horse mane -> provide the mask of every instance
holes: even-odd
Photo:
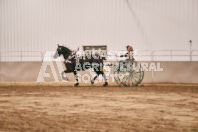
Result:
[[[68,48],[63,46],[60,47],[62,47],[62,51],[65,53],[71,53],[73,51]]]

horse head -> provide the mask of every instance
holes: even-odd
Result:
[[[67,58],[71,53],[71,50],[69,48],[62,46],[61,47],[58,43],[57,47],[58,46],[56,51],[54,55],[54,57],[55,59],[60,56],[63,55],[66,60]]]

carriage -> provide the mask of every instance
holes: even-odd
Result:
[[[90,68],[92,67],[97,75],[92,79],[91,83],[94,84],[95,79],[101,74],[104,78],[105,80],[105,84],[102,86],[108,86],[106,76],[103,71],[103,68],[101,70],[101,66],[103,67],[103,60],[99,55],[99,59],[97,56],[96,58],[91,55],[91,57],[86,56],[84,56],[89,58],[84,59],[81,58],[78,63],[76,60],[77,60],[75,56],[76,56],[76,52],[77,51],[73,52],[68,48],[63,46],[60,46],[58,45],[57,51],[54,56],[54,58],[56,58],[62,54],[65,60],[65,65],[67,70],[66,70],[62,72],[62,76],[63,80],[64,78],[63,74],[73,72],[75,76],[76,80],[76,84],[74,84],[74,86],[78,86],[79,85],[76,67],[79,65],[81,70],[87,70],[86,66],[88,66]],[[134,87],[141,83],[144,77],[144,71],[140,63],[131,59],[127,59],[129,60],[121,61],[117,64],[112,64],[108,66],[113,66],[114,75],[114,79],[119,86],[128,87]],[[87,63],[89,64],[84,67],[84,64],[88,64]],[[99,68],[100,70],[95,70]]]

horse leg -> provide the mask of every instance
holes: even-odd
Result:
[[[68,76],[64,77],[65,71],[64,71],[60,74],[62,75],[62,79],[68,81],[70,80],[66,77]]]
[[[78,86],[79,85],[77,73],[76,71],[73,71],[74,75],[76,79],[76,84],[74,84],[74,86]]]
[[[69,70],[65,70],[64,73],[70,73],[74,71]],[[69,80],[66,76],[66,80],[68,81]],[[63,77],[63,72],[62,75]]]
[[[74,72],[74,70],[73,65],[72,65],[69,63],[64,62],[66,69],[64,72],[65,73],[69,73]],[[68,80],[67,76],[66,79]],[[62,75],[63,77],[63,74]]]
[[[92,79],[91,85],[92,83],[93,85],[95,80],[101,73],[105,81],[105,84],[102,86],[108,86],[108,82],[107,81],[106,76],[103,71],[97,71],[99,72],[94,71],[98,74]]]
[[[103,87],[108,86],[108,82],[107,81],[106,76],[102,70],[101,73],[105,81],[105,84],[102,86],[105,86]]]
[[[98,72],[97,75],[92,79],[91,84],[94,84],[95,79],[99,76]]]

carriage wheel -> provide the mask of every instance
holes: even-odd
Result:
[[[114,73],[115,77],[114,78],[118,85],[121,86],[130,87],[134,87],[141,83],[143,79],[144,75],[144,73],[143,69],[140,64],[140,63],[134,61],[132,62],[121,62],[114,71],[115,71]]]

